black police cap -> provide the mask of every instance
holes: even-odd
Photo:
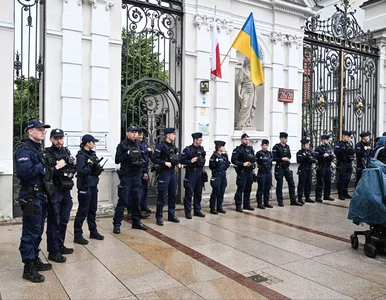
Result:
[[[289,135],[285,132],[280,132],[280,136],[279,134],[280,138],[287,138],[288,136]]]
[[[202,133],[201,132],[198,132],[194,133],[191,135],[193,139],[198,139],[202,138]]]
[[[261,143],[261,145],[269,145],[269,140],[267,139],[263,139]]]
[[[242,133],[241,139],[249,138],[248,134],[244,133],[243,135]]]
[[[130,126],[127,128],[127,132],[138,132],[139,130],[139,128],[135,126]]]
[[[26,129],[26,130],[34,128],[50,128],[51,126],[47,124],[44,124],[42,120],[38,119],[31,119],[28,123]]]
[[[353,134],[349,131],[345,130],[343,132],[342,130],[342,135],[345,136],[350,136]]]
[[[53,129],[50,134],[50,138],[57,137],[64,137],[64,133],[62,129],[56,128],[58,129]]]
[[[360,133],[360,137],[366,137],[371,135],[369,131],[365,131],[365,132]]]
[[[324,140],[326,139],[327,141],[330,137],[330,135],[321,135],[321,139]]]
[[[217,140],[215,141],[214,142],[216,147],[220,147],[225,146],[226,142],[224,141]]]
[[[300,140],[301,144],[305,144],[309,143],[310,140],[306,138],[304,138]]]
[[[85,134],[82,138],[82,143],[84,144],[88,142],[95,142],[93,143],[99,142],[99,140],[94,138],[91,134]]]
[[[175,128],[166,128],[163,130],[164,134],[168,134],[175,133]]]

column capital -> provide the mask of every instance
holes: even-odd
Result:
[[[283,34],[279,32],[273,31],[271,34],[271,41],[276,45],[278,43],[280,43],[281,46],[284,46],[285,42],[286,44],[288,40],[287,35],[283,35]]]
[[[209,17],[205,15],[201,15],[197,14],[194,18],[194,25],[200,30],[202,26],[206,26],[208,31],[212,30],[213,26],[213,22],[214,18],[213,17]],[[233,30],[234,29],[233,22],[225,19],[221,19],[217,18],[216,22],[217,28],[217,30],[220,34],[223,29],[225,31],[228,36]]]
[[[80,6],[81,6],[83,2],[83,0],[76,0],[76,1],[79,7]],[[67,3],[71,0],[64,0],[64,3]]]
[[[114,4],[114,0],[89,0],[90,3],[94,9],[96,9],[98,5],[98,4],[103,5],[105,6],[105,10],[108,11],[109,11],[110,7],[112,7]]]

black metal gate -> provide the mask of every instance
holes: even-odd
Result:
[[[45,25],[44,10],[44,0],[18,0],[14,2],[15,23],[14,50],[14,112],[13,133],[14,139],[13,146],[15,152],[27,137],[25,129],[29,120],[43,115],[43,76],[44,32]],[[15,217],[21,215],[21,211],[17,201],[17,197],[19,189],[18,179],[14,175],[13,202],[13,213]]]
[[[135,125],[143,128],[149,145],[154,149],[163,138],[163,128],[168,127],[175,127],[177,136],[176,143],[177,147],[181,149],[181,129],[182,63],[183,5],[182,0],[158,0],[154,1],[144,0],[122,0],[125,26],[122,31],[122,77],[121,138],[125,138],[126,128],[130,125]],[[152,172],[150,176],[149,193],[149,201],[153,202],[156,194],[156,173]]]
[[[373,138],[375,137],[377,130],[376,114],[377,110],[377,67],[379,50],[371,33],[362,31],[354,16],[355,11],[350,11],[349,0],[344,0],[342,9],[337,4],[335,14],[327,20],[321,20],[318,14],[306,21],[303,54],[304,71],[303,78],[302,131],[303,136],[309,137],[311,146],[316,147],[320,142],[320,135],[325,134],[331,135],[332,144],[340,140],[342,130],[348,130],[353,132],[353,145],[360,140],[359,135],[362,131],[370,131]]]

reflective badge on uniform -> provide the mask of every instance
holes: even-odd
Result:
[[[87,163],[92,163],[92,160],[90,159],[88,159]]]
[[[18,159],[19,162],[26,161],[30,160],[29,159],[28,157],[22,157]]]

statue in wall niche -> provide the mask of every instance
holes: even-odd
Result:
[[[244,59],[243,67],[238,74],[236,79],[237,91],[237,95],[240,107],[239,111],[236,118],[236,128],[251,127],[251,123],[254,118],[254,114],[256,107],[256,102],[255,87],[251,79],[250,68],[250,60],[247,58]]]

